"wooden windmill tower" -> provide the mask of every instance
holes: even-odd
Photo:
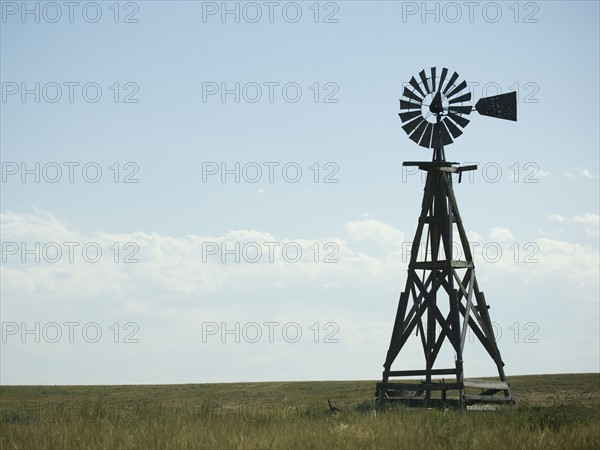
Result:
[[[434,66],[428,77],[423,69],[419,74],[420,82],[413,77],[404,89],[400,105],[403,128],[412,140],[424,147],[433,149],[432,161],[405,162],[403,166],[416,166],[427,173],[420,216],[412,247],[405,288],[400,297],[390,344],[385,361],[382,382],[377,384],[376,396],[381,401],[400,400],[410,405],[429,405],[455,403],[461,406],[480,402],[513,402],[504,371],[504,365],[494,336],[487,301],[477,282],[474,263],[452,185],[452,176],[457,173],[460,182],[462,171],[475,170],[477,166],[459,166],[457,162],[446,162],[444,148],[460,135],[469,121],[465,116],[475,110],[483,115],[516,121],[516,92],[480,99],[473,108],[469,103],[472,94],[466,91],[466,81],[459,82],[456,71],[448,78],[448,70],[444,67],[438,75]],[[499,381],[464,380],[463,353],[467,333],[470,328],[498,368]],[[391,370],[394,362],[402,363],[401,352],[412,333],[419,335],[424,355],[424,367],[399,370]],[[451,345],[455,355],[454,363],[439,367],[438,356],[444,343]],[[455,229],[459,239],[458,244],[464,259],[455,259],[453,236]],[[404,377],[425,377],[419,381],[411,383],[390,380]],[[425,241],[429,250],[423,255],[419,254],[420,244]]]

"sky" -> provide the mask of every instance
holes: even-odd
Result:
[[[471,245],[480,287],[485,293],[507,375],[600,371],[599,154],[599,3],[591,1],[489,2],[202,2],[198,1],[76,2],[2,2],[0,27],[1,271],[1,384],[160,384],[258,381],[379,379],[381,375],[420,209],[425,179],[401,163],[431,159],[431,151],[414,144],[402,130],[398,102],[405,84],[423,69],[446,67],[468,82],[474,99],[515,90],[518,98],[518,121],[514,122],[472,114],[463,135],[445,149],[448,160],[479,167],[453,186]],[[465,377],[495,376],[495,365],[471,335],[464,354]],[[414,335],[393,366],[397,369],[422,368],[424,358]],[[452,354],[440,354],[440,367],[453,365]]]

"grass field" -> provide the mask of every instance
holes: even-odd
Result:
[[[374,399],[375,381],[280,382],[217,384],[100,386],[0,386],[1,429],[0,449],[109,449],[274,448],[278,449],[295,448],[506,449],[600,449],[600,374],[510,376],[511,390],[518,404],[495,411],[474,411],[415,409],[399,406],[376,409]],[[341,411],[336,414],[328,414],[327,398]]]

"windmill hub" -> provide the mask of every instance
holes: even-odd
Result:
[[[449,103],[447,99],[443,97],[440,91],[437,91],[434,95],[430,105],[429,106],[430,111],[435,114],[441,114],[447,111]],[[432,94],[428,94],[428,96],[430,95]]]
[[[447,116],[449,104],[448,99],[440,92],[428,94],[423,100],[421,107],[421,113],[424,119],[430,123],[434,124],[438,122],[438,117],[442,117]]]
[[[404,166],[416,166],[427,173],[420,216],[412,247],[405,289],[400,296],[390,344],[385,361],[382,382],[377,384],[376,394],[379,400],[399,400],[411,405],[426,406],[437,403],[446,404],[456,402],[462,407],[474,403],[514,403],[504,372],[504,365],[495,339],[487,301],[477,282],[474,262],[452,185],[452,174],[465,171],[475,170],[476,166],[461,166],[445,160],[444,146],[453,143],[470,121],[466,118],[473,110],[470,92],[464,92],[467,84],[455,71],[450,77],[448,69],[444,68],[439,73],[434,66],[427,75],[424,70],[419,73],[419,81],[413,76],[400,101],[402,127],[411,140],[423,147],[434,149],[431,161],[404,162]],[[499,377],[498,382],[470,380],[464,378],[463,355],[466,335],[470,328],[496,365]],[[516,92],[479,99],[474,109],[482,115],[516,121]],[[399,356],[410,336],[419,336],[424,355],[424,368],[392,370],[393,363],[403,361]],[[438,367],[443,349],[449,347],[455,356],[450,367]],[[390,377],[426,377],[419,384],[390,382]],[[456,230],[460,244],[457,254],[464,255],[464,259],[457,259],[454,250]],[[418,250],[424,240],[427,247],[424,255]],[[450,381],[434,380],[436,376],[450,377]],[[449,397],[447,392],[456,392]]]

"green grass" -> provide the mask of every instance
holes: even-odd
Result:
[[[551,449],[600,449],[600,374],[568,374],[510,377],[511,390],[518,404],[495,411],[473,411],[413,409],[398,405],[377,409],[374,402],[375,381],[235,383],[229,384],[97,386],[0,386],[1,429],[0,442],[2,449],[24,449],[125,448],[138,449],[171,448],[175,449],[200,448],[356,448],[447,449],[488,448]],[[338,414],[328,415],[327,398],[341,410]]]

